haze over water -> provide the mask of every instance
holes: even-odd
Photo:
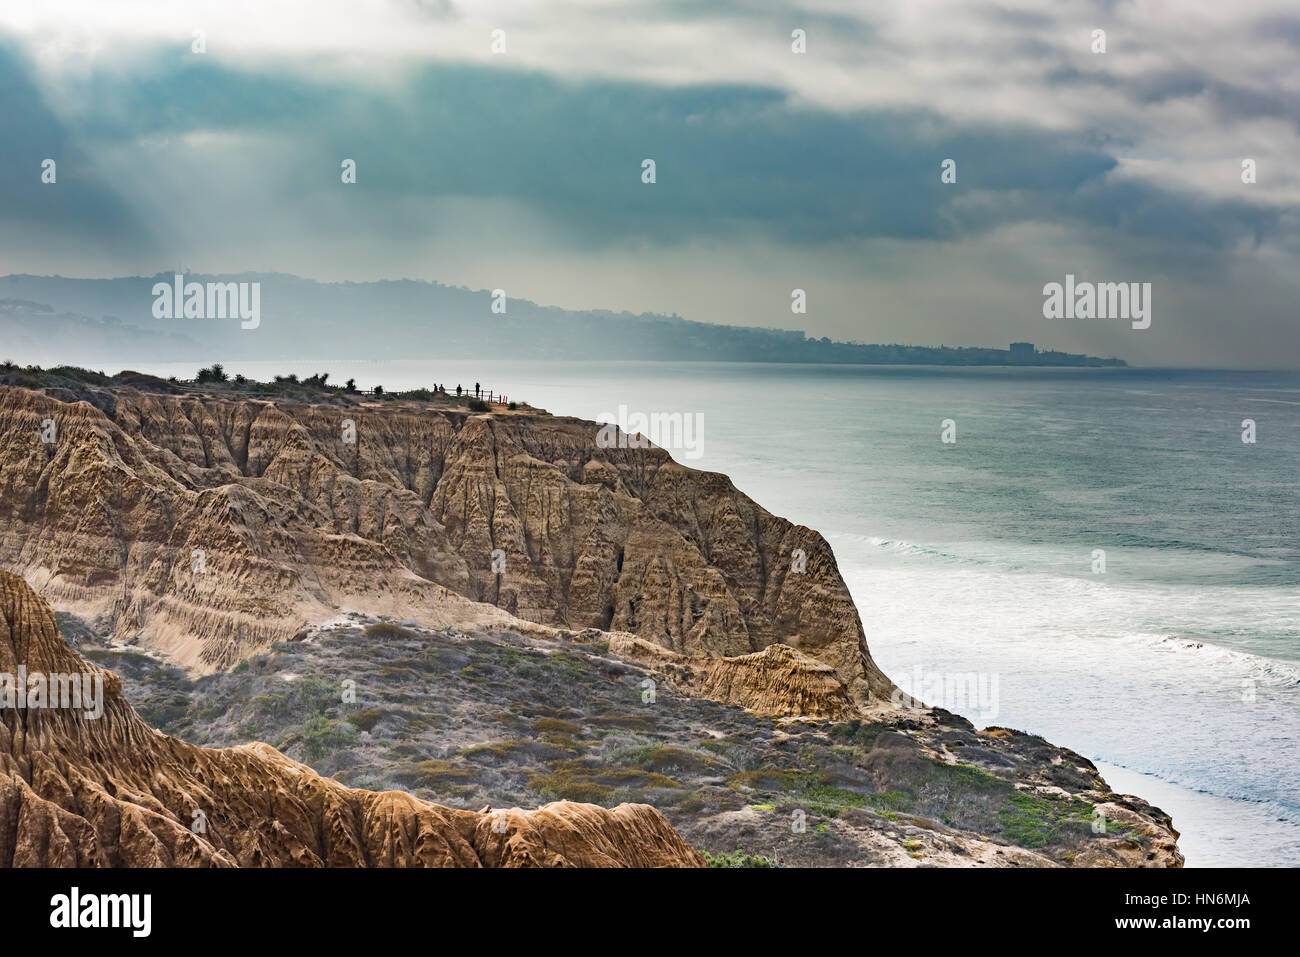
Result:
[[[1148,370],[1041,370],[629,363],[413,362],[229,363],[228,371],[265,379],[278,372],[322,372],[389,389],[476,382],[557,413],[593,418],[627,412],[702,414],[701,456],[670,449],[686,465],[725,472],[764,507],[826,535],[863,618],[873,657],[906,692],[920,677],[977,671],[996,681],[997,699],[979,712],[955,706],[978,724],[1016,727],[1076,750],[1098,764],[1116,790],[1136,793],[1173,814],[1188,865],[1300,864],[1300,514],[1300,374]],[[1242,420],[1256,421],[1257,443],[1242,443]],[[956,443],[939,441],[944,419],[956,421]],[[189,377],[194,370],[170,365],[147,370]],[[1105,551],[1105,573],[1092,571],[1097,548]]]

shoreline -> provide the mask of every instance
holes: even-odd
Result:
[[[1247,821],[1263,825],[1277,820],[1277,815],[1264,803],[1225,797],[1171,782],[1155,775],[1090,758],[1106,782],[1118,793],[1137,794],[1172,816],[1174,827],[1179,833],[1178,846],[1184,856],[1186,869],[1211,869],[1242,867],[1289,867],[1282,860],[1300,858],[1300,835],[1293,840],[1289,851],[1273,844],[1271,855],[1261,855],[1256,845],[1219,828],[1202,826],[1214,820],[1231,817],[1243,822],[1243,832],[1258,833]]]

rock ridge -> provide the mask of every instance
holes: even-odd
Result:
[[[160,394],[126,386],[69,394],[0,385],[0,565],[26,577],[57,607],[98,623],[120,641],[138,641],[197,673],[229,669],[247,656],[346,610],[418,619],[428,625],[620,631],[689,658],[744,657],[780,644],[827,666],[859,707],[887,701],[894,687],[870,659],[861,620],[823,537],[764,510],[720,474],[685,468],[659,448],[600,448],[597,424],[528,410],[475,414],[412,402],[335,405],[196,393]],[[54,442],[41,441],[47,424],[54,425]]]

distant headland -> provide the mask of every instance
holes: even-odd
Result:
[[[414,280],[327,283],[276,273],[248,273],[229,276],[167,273],[149,277],[81,279],[52,276],[12,275],[0,277],[0,338],[13,353],[0,357],[41,364],[72,362],[100,364],[113,357],[128,357],[132,363],[256,359],[403,358],[472,359],[704,361],[890,365],[1123,367],[1124,360],[1037,349],[1031,342],[1013,342],[1007,348],[867,344],[809,337],[805,331],[715,324],[663,314],[561,309],[507,296],[507,290],[478,290]]]

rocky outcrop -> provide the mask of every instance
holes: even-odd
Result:
[[[704,862],[651,806],[624,804],[609,810],[593,805],[557,801],[538,810],[462,811],[431,804],[399,791],[377,793],[344,787],[260,743],[217,750],[195,747],[150,729],[122,696],[118,677],[85,661],[60,638],[50,608],[19,577],[0,571],[0,673],[37,682],[51,675],[77,676],[102,688],[102,714],[87,706],[0,709],[0,865],[128,867],[191,866],[634,866],[700,866]]]
[[[780,644],[822,664],[859,707],[887,700],[894,688],[870,659],[861,622],[824,538],[761,509],[722,475],[684,468],[659,448],[600,448],[597,424],[530,411],[474,414],[412,403],[331,405],[185,393],[165,394],[122,386],[73,394],[0,387],[0,565],[22,574],[56,605],[103,624],[120,640],[137,639],[196,672],[223,670],[262,648],[346,609],[464,627],[534,627],[625,632],[684,657],[747,657]]]
[[[609,649],[622,657],[649,665],[668,678],[674,688],[687,695],[740,706],[764,715],[837,719],[858,712],[853,701],[831,667],[782,644],[771,645],[762,651],[736,657],[693,658],[678,654],[631,635],[613,635],[609,642]]]

